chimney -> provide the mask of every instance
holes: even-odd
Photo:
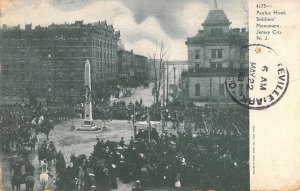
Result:
[[[32,30],[32,23],[30,24],[25,24],[25,29],[28,30]]]

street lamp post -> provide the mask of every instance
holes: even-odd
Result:
[[[169,100],[169,64],[167,61],[167,79],[165,80],[167,80],[166,84],[167,82],[167,86],[166,95],[167,93],[166,97],[166,101],[168,104]]]
[[[165,104],[165,66],[163,63],[163,94],[161,106],[161,114],[160,112],[161,116],[161,131],[164,132],[164,122],[163,115],[163,111]]]
[[[148,130],[148,140],[149,144],[151,140],[151,131],[150,133],[151,129],[150,116],[149,111],[149,107],[147,110],[147,116]]]
[[[136,115],[135,111],[135,107],[134,105],[133,119],[132,120],[134,131],[134,139],[136,139],[137,129],[135,122],[136,122],[136,116],[134,115]]]

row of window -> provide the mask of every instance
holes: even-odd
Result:
[[[225,85],[223,84],[219,84],[219,94],[220,96],[224,96],[225,94]],[[196,85],[195,83],[195,96],[201,96],[200,85],[198,82]],[[244,84],[239,84],[239,95],[243,95],[244,93]]]
[[[93,57],[100,58],[105,58],[103,59],[108,58],[112,59],[114,54],[111,52],[109,53],[108,51],[107,53],[103,52],[93,51]]]
[[[50,59],[53,58],[57,58],[68,57],[66,58],[73,57],[89,57],[91,53],[86,50],[82,50],[82,52],[76,51],[62,51],[52,52],[52,53],[49,51],[34,51],[31,55],[29,52],[29,54],[23,51],[19,52],[9,52],[3,53],[1,57],[4,59],[8,59],[9,57],[14,58],[19,58],[28,59],[31,57],[42,57]],[[100,58],[108,58],[112,59],[115,54],[116,53],[108,52],[107,53],[103,52],[93,51],[93,57]]]
[[[111,68],[109,69],[116,68],[116,65],[112,64],[112,62],[108,62],[100,63],[102,62],[98,62],[93,64],[92,63],[93,69],[107,69]]]
[[[21,41],[2,42],[2,46],[5,47],[44,47],[61,46],[88,46],[88,42],[83,40],[81,41],[77,41],[73,40],[67,41],[67,42],[56,39],[53,39],[43,42],[38,39],[32,39],[34,40],[30,40],[23,42],[24,41],[19,42]]]
[[[222,52],[223,50],[221,49],[211,49],[211,58],[214,59],[221,59],[223,55],[222,56]],[[194,58],[196,59],[200,59],[200,50],[195,50],[194,54]]]
[[[46,76],[34,76],[34,79],[38,79],[40,83],[35,82],[34,87],[35,88],[42,88],[48,83],[53,83],[54,86],[62,86],[71,85],[68,83],[73,83],[79,81],[83,81],[83,75],[76,74],[76,75],[72,74],[70,78],[68,75],[67,79],[65,73],[60,72],[53,76],[54,75]],[[3,76],[3,79],[5,79],[4,84],[3,82],[2,87],[6,89],[12,87],[18,88],[27,86],[23,83],[27,80],[33,80],[33,78],[29,79],[27,78],[29,77],[24,74],[22,74],[17,76],[15,75],[7,75]],[[108,73],[94,73],[90,76],[92,76],[92,80],[105,80],[107,76],[112,77],[116,76],[117,72],[117,70],[112,70]]]
[[[222,49],[212,49],[211,52],[211,58],[216,58],[221,59],[222,57]]]
[[[210,64],[210,68],[223,68],[222,62],[211,62]],[[198,71],[201,67],[200,68],[200,63],[195,63],[195,69],[194,67],[195,71]],[[203,66],[202,64],[202,68],[205,68]]]
[[[117,71],[116,70],[112,70],[109,74],[107,73],[100,73],[92,75],[94,74],[90,75],[92,76],[92,80],[96,80],[95,81],[99,80],[103,80],[107,78],[108,76],[111,77],[116,76]]]
[[[81,61],[77,62],[74,62],[74,61],[66,63],[62,61],[59,61],[55,63],[51,62],[46,62],[40,63],[36,62],[30,63],[24,61],[24,62],[19,63],[15,63],[3,64],[1,68],[3,70],[8,70],[7,72],[11,71],[16,72],[20,71],[21,70],[27,70],[31,71],[40,70],[37,72],[48,72],[52,70],[63,69],[68,69],[66,70],[73,69],[83,69],[84,65]],[[96,62],[92,63],[92,66],[96,68],[96,67],[107,68],[111,68],[116,67],[116,64],[110,60],[107,61],[101,62]]]
[[[223,35],[223,31],[222,28],[211,28],[211,32],[210,30],[211,34],[211,36],[222,36]]]
[[[6,51],[2,53],[2,57],[4,58],[13,57],[27,58],[32,57],[39,57],[41,56],[46,58],[63,57],[85,57],[91,54],[86,50],[78,51],[72,51],[74,50],[69,51],[59,50],[54,52],[53,50],[52,52],[48,50],[46,51],[42,51],[38,49],[35,50],[27,53],[24,51],[19,52],[13,51]]]
[[[67,41],[67,42],[56,39],[52,39],[44,42],[40,42],[42,41],[38,39],[34,39],[30,41],[29,40],[27,41],[11,40],[13,41],[8,40],[4,40],[1,42],[1,46],[6,47],[17,47],[21,48],[28,47],[35,47],[33,46],[40,47],[44,47],[63,46],[89,46],[89,44],[90,42],[85,39],[79,41],[77,40],[71,40]],[[117,45],[115,45],[110,42],[104,42],[97,40],[99,41],[93,41],[92,44],[93,47],[96,47],[108,49],[117,49]]]
[[[93,41],[92,45],[94,46],[92,47],[97,47],[111,49],[116,49],[117,47],[118,46],[114,45],[110,42],[104,42],[97,40],[95,41]]]

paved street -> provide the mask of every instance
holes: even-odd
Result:
[[[132,89],[133,96],[117,99],[115,100],[122,100],[126,102],[128,104],[130,101],[134,103],[136,101],[140,101],[140,97],[141,99],[142,97],[143,105],[150,106],[154,103],[154,97],[152,94],[152,89],[154,86],[154,82],[152,82],[148,85],[150,86],[147,88],[140,87]],[[163,91],[161,86],[160,93],[160,99],[162,99]],[[171,102],[172,98],[169,94],[169,99]],[[169,88],[169,93],[172,92]],[[167,88],[166,86],[165,89]]]
[[[125,120],[114,120],[106,123],[107,128],[100,132],[85,132],[71,131],[72,120],[68,120],[60,123],[55,126],[54,130],[50,131],[49,138],[52,142],[53,141],[58,151],[61,150],[64,154],[67,165],[73,165],[69,162],[70,156],[73,152],[75,155],[84,154],[88,156],[92,153],[93,149],[93,145],[96,144],[96,137],[104,140],[119,141],[123,136],[126,144],[129,142],[130,138],[133,134],[132,124]],[[149,106],[153,103],[153,97],[151,92],[154,85],[154,83],[150,83],[148,88],[139,87],[132,90],[133,95],[129,97],[118,99],[126,102],[126,103],[138,101],[142,98],[144,105]],[[8,158],[8,156],[2,156],[1,161],[4,161],[2,165],[3,175],[3,190],[11,190],[10,181],[10,176],[11,176],[7,160],[2,160]],[[37,157],[37,151],[31,154],[32,163],[35,167],[36,171],[36,177],[38,177],[38,171],[39,163]],[[124,191],[131,190],[132,183],[128,184],[123,184],[119,181],[118,186],[119,186],[118,190]],[[83,119],[74,119],[73,122],[77,128],[83,123]],[[39,144],[41,144],[46,138],[44,134],[39,134]],[[99,126],[104,126],[104,122],[100,120],[96,120],[95,123]],[[36,180],[35,189],[38,189],[38,180]],[[52,173],[53,175],[56,169],[52,168]],[[21,188],[25,189],[24,184]]]
[[[61,150],[64,154],[67,165],[72,165],[69,161],[70,155],[74,153],[75,155],[84,154],[88,156],[92,153],[93,147],[96,143],[96,137],[104,140],[119,141],[124,136],[125,143],[128,144],[131,136],[133,136],[133,131],[132,124],[125,120],[115,120],[106,123],[107,128],[100,132],[85,132],[71,131],[71,127],[72,121],[68,120],[60,123],[55,126],[54,130],[51,131],[49,135],[49,140],[53,141],[58,151]],[[8,166],[8,162],[6,159],[2,165],[4,174],[3,175],[3,190],[10,190],[10,172]],[[31,155],[32,162],[35,167],[36,171],[36,177],[38,177],[38,169],[39,163],[37,157],[37,153],[33,152]],[[119,181],[118,183],[119,188],[116,190],[125,191],[130,191],[133,183],[127,184],[123,184]],[[83,119],[74,119],[74,123],[77,128],[83,123]],[[38,145],[42,143],[47,137],[43,134],[38,134],[39,141]],[[100,120],[96,120],[95,123],[99,126],[104,126],[103,122]],[[35,189],[38,189],[39,180],[36,180]],[[1,158],[3,162],[3,159],[9,158],[6,156]],[[52,175],[56,171],[52,168]],[[23,190],[26,188],[22,185]]]
[[[55,126],[54,130],[52,130],[49,136],[49,140],[53,141],[58,151],[61,150],[64,154],[67,165],[72,165],[69,161],[70,155],[73,153],[77,155],[82,154],[86,154],[88,157],[93,150],[93,145],[96,144],[96,138],[98,137],[104,140],[119,141],[123,136],[127,144],[130,138],[133,134],[133,130],[128,122],[128,121],[119,120],[115,120],[111,122],[107,123],[107,125],[109,128],[97,133],[93,132],[83,132],[71,131],[71,120],[60,123]],[[3,179],[4,184],[3,186],[3,190],[10,190],[10,175],[7,161],[5,161],[3,165],[3,170],[4,174]],[[131,184],[127,184],[125,185],[119,182],[119,190],[125,191],[127,190],[131,190]],[[38,164],[37,155],[35,152],[32,156],[32,162],[35,167],[37,174]],[[75,119],[74,122],[75,126],[79,126],[83,123],[83,119]],[[39,134],[39,144],[45,140],[46,140],[45,134]],[[103,122],[98,120],[94,122],[99,126],[103,126]],[[35,189],[38,189],[38,182],[36,179],[36,184]],[[22,185],[23,191],[26,186]]]
[[[132,91],[133,95],[129,97],[126,97],[118,99],[116,100],[124,101],[128,104],[130,101],[134,103],[136,101],[140,101],[140,98],[142,98],[143,104],[147,106],[151,106],[154,102],[154,99],[152,93],[152,88],[154,87],[154,83],[150,83],[148,88],[139,87],[137,88],[132,89]]]
[[[107,128],[100,132],[85,132],[71,131],[70,129],[71,125],[71,121],[66,121],[59,124],[55,126],[55,129],[51,132],[49,136],[50,140],[53,140],[58,150],[61,150],[66,153],[66,155],[73,153],[77,154],[84,154],[88,155],[92,152],[94,143],[95,145],[97,137],[104,140],[119,141],[123,136],[126,142],[127,142],[133,134],[133,130],[131,124],[124,120],[114,120],[106,123]],[[83,119],[75,119],[74,122],[75,126],[78,127],[83,123]],[[96,120],[95,122],[99,127],[103,126],[103,122],[100,120]],[[43,140],[45,139],[45,135],[39,135],[40,139]]]

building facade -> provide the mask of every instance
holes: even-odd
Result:
[[[150,76],[149,67],[150,67],[148,61],[147,57],[140,55],[134,54],[134,58],[133,62],[134,64],[134,68],[135,80],[143,83],[149,80],[149,74]]]
[[[64,24],[60,25],[52,24],[46,27],[36,26],[33,30],[31,25],[26,25],[24,29],[20,29],[20,26],[9,28],[4,25],[0,32],[0,56],[1,72],[0,76],[1,84],[1,89],[0,94],[2,98],[9,97],[30,98],[41,98],[68,101],[74,101],[83,99],[84,85],[84,65],[87,59],[91,64],[91,68],[92,86],[94,97],[100,96],[109,89],[111,85],[117,78],[117,45],[120,35],[120,31],[114,31],[113,25],[107,25],[106,21],[86,24],[81,21],[77,21],[72,24]]]
[[[239,29],[240,28],[231,29],[230,27],[231,23],[223,10],[210,10],[206,19],[202,25],[204,30],[199,30],[195,36],[187,38],[186,44],[188,49],[188,71],[182,73],[184,81],[186,96],[191,100],[202,102],[214,102],[231,101],[231,100],[226,90],[225,82],[227,77],[232,76],[238,76],[238,71],[244,71],[248,75],[248,49],[244,47],[248,45],[248,32],[245,28]],[[239,85],[239,94],[245,94],[247,91],[247,80],[245,80],[245,84]]]
[[[122,85],[130,85],[130,84],[134,86],[143,84],[143,83],[148,81],[150,73],[149,68],[150,68],[147,57],[140,55],[134,54],[132,49],[130,52],[123,49],[119,49],[118,52],[118,66],[119,84]]]

